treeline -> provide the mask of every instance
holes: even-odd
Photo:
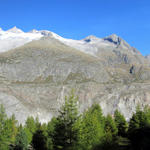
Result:
[[[78,98],[71,92],[70,96],[65,98],[65,102],[59,112],[58,116],[51,119],[51,121],[46,124],[41,124],[38,119],[39,118],[28,117],[24,125],[18,125],[14,115],[10,118],[8,118],[2,105],[1,104],[0,111],[0,150],[146,150],[150,149],[150,109],[147,105],[142,111],[139,106],[128,123],[123,115],[117,109],[112,117],[112,115],[103,116],[102,110],[98,104],[95,104],[82,114],[79,114],[78,109]]]

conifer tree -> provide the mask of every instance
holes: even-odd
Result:
[[[102,140],[102,144],[100,145],[100,149],[109,150],[116,150],[117,148],[116,142],[118,130],[114,120],[110,114],[108,114],[106,118],[105,116],[105,124],[104,131],[105,129],[105,134]]]
[[[65,97],[65,102],[61,109],[57,118],[56,117],[57,121],[56,122],[54,131],[53,138],[54,149],[57,150],[61,149],[64,150],[73,150],[76,143],[78,139],[77,140],[78,134],[78,130],[79,129],[75,128],[75,123],[77,122],[78,116],[78,105],[77,107],[78,98],[76,97],[75,96],[73,91],[72,91],[69,97]]]
[[[10,144],[8,139],[5,133],[6,131],[5,130],[6,124],[7,116],[5,112],[5,110],[3,106],[4,105],[0,105],[0,148],[6,150],[8,150],[9,146],[9,144]]]
[[[128,128],[128,124],[123,115],[117,110],[116,110],[114,114],[115,122],[118,129],[118,135],[121,136],[125,136],[127,132]]]
[[[25,124],[25,127],[28,128],[31,133],[34,134],[37,128],[37,124],[34,118],[32,117],[28,117]]]
[[[33,136],[32,141],[32,145],[35,150],[47,150],[47,138],[44,134],[44,131],[41,129],[37,129]]]
[[[109,132],[114,136],[116,136],[118,132],[118,130],[114,120],[110,114],[108,115],[107,116],[105,120],[105,131],[106,133]]]
[[[33,117],[28,117],[25,123],[25,128],[24,129],[26,133],[28,141],[28,143],[31,143],[33,135],[36,131],[39,125],[38,126],[39,122],[37,118],[36,117],[36,121]]]
[[[144,110],[143,112],[139,106],[137,106],[136,110],[136,114],[135,112],[130,120],[129,125],[129,132],[131,132],[137,129],[142,128],[147,126],[147,121],[148,123],[147,118],[147,117],[145,113],[144,114]]]
[[[16,137],[15,148],[15,150],[27,150],[28,146],[28,142],[26,133],[23,128],[20,128],[20,129]]]
[[[0,106],[0,148],[4,150],[5,150],[9,149],[10,145],[14,144],[15,140],[15,137],[17,133],[17,129],[16,124],[17,122],[13,114],[12,117],[8,118],[5,112],[5,110],[3,106],[1,104]]]
[[[150,126],[150,106],[146,105],[144,108],[144,110],[143,110],[146,116],[146,120],[147,122],[146,123],[149,128]]]
[[[100,107],[98,104],[94,104],[93,106],[92,104],[92,107],[88,109],[88,111],[83,114],[83,118],[81,118],[81,122],[80,137],[80,143],[79,141],[81,149],[85,150],[89,150],[96,146],[98,144],[100,144],[101,140],[104,135],[104,119],[101,108]]]
[[[52,139],[54,134],[54,130],[57,120],[54,116],[51,120],[51,121],[48,122],[47,127],[48,141],[48,150],[53,150],[53,143]]]

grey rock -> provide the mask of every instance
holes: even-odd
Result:
[[[109,113],[113,114],[116,109],[119,109],[128,120],[134,112],[137,105],[140,104],[142,108],[146,105],[150,104],[150,62],[136,50],[119,37],[115,35],[112,35],[103,39],[91,36],[80,41],[85,41],[85,50],[94,50],[91,48],[96,48],[94,55],[89,54],[76,49],[72,44],[68,45],[53,37],[52,33],[48,31],[31,31],[34,32],[42,32],[45,36],[39,40],[33,41],[22,46],[4,53],[0,53],[0,102],[5,106],[7,114],[9,115],[15,114],[20,123],[24,123],[26,118],[29,116],[37,117],[38,116],[41,122],[47,122],[54,116],[58,114],[58,110],[64,102],[64,97],[69,94],[70,91],[73,87],[79,97],[79,108],[80,112],[84,111],[94,103],[100,104],[105,115]],[[106,44],[108,46],[103,46],[102,42]]]

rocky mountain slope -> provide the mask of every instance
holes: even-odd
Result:
[[[0,30],[0,35],[0,92],[0,101],[5,107],[8,115],[15,114],[17,119],[22,123],[24,122],[27,116],[31,115],[35,117],[38,116],[41,122],[46,122],[53,116],[57,114],[57,111],[63,103],[64,97],[73,87],[79,97],[79,103],[80,111],[82,112],[94,103],[99,103],[103,110],[104,114],[113,113],[115,109],[119,109],[128,120],[139,103],[142,107],[150,103],[150,62],[148,59],[141,55],[139,51],[132,47],[121,38],[114,34],[104,38],[100,38],[93,36],[89,36],[84,39],[80,40],[65,39],[54,33],[49,31],[41,31],[33,30],[27,33],[25,33],[16,27],[7,31]]]

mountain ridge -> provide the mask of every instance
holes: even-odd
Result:
[[[16,48],[25,44],[32,41],[33,40],[37,40],[43,37],[51,36],[52,37],[59,40],[60,41],[69,46],[73,47],[82,51],[93,55],[97,52],[96,48],[93,48],[93,52],[88,49],[92,49],[92,46],[88,44],[91,42],[99,42],[99,46],[101,42],[101,46],[107,46],[111,43],[114,43],[109,46],[113,46],[113,44],[117,45],[118,47],[119,45],[129,48],[131,48],[131,46],[121,38],[118,35],[114,34],[107,36],[103,38],[100,38],[93,35],[90,35],[84,38],[85,39],[78,40],[68,39],[64,38],[53,32],[46,30],[39,30],[34,29],[28,32],[24,32],[20,29],[15,26],[15,27],[12,28],[6,31],[5,31],[1,29],[0,32],[0,42],[1,46],[0,48],[0,52],[2,52],[10,50],[14,48]],[[5,43],[7,42],[7,37],[10,44],[12,42],[12,46],[7,47]],[[86,46],[84,42],[88,42]],[[11,42],[11,38],[13,38],[13,40]],[[1,40],[4,39],[6,40],[4,41],[3,41]],[[14,39],[14,38],[16,38],[16,42]],[[4,47],[3,45],[2,47],[3,43],[4,42]],[[137,49],[136,52],[138,52]],[[10,34],[13,33],[15,34]],[[104,42],[107,41],[109,42]],[[18,36],[18,40],[17,38]],[[20,40],[21,39],[23,40]],[[116,41],[117,40],[119,41]],[[19,44],[20,43],[22,44]]]
[[[66,39],[52,32],[46,31],[38,31],[34,30],[26,34],[27,36],[31,35],[36,37],[36,40],[33,38],[10,50],[0,53],[0,103],[4,105],[8,115],[15,114],[20,123],[24,123],[24,122],[28,116],[39,117],[40,122],[46,122],[53,116],[57,115],[58,110],[64,102],[65,97],[73,87],[79,97],[79,102],[80,112],[84,111],[94,103],[98,103],[102,107],[104,115],[111,113],[112,115],[116,108],[121,111],[127,119],[131,117],[135,110],[137,105],[140,104],[142,108],[146,105],[150,105],[150,62],[135,49],[129,45],[121,38],[115,35],[112,35],[105,38],[98,38],[94,36],[90,36],[80,40]],[[0,34],[4,34],[6,38],[0,36],[0,42],[5,41],[8,46],[12,44],[7,41],[8,36],[5,35],[8,31],[2,32]],[[26,33],[17,33],[19,40],[21,36],[25,37]],[[11,37],[16,36],[16,33],[10,33]]]

